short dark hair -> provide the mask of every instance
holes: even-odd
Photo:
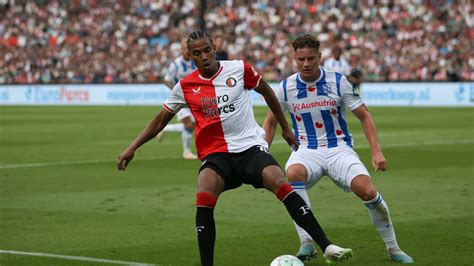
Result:
[[[342,48],[339,46],[337,45],[333,47],[332,51],[333,53],[338,52],[342,53]]]
[[[197,30],[189,34],[187,38],[187,45],[189,50],[189,44],[193,41],[203,38],[207,38],[212,45],[213,43],[211,36],[205,31],[201,30]]]
[[[320,44],[319,40],[314,36],[309,34],[305,34],[307,35],[300,36],[295,39],[292,44],[294,51],[295,51],[298,49],[307,47],[312,48],[319,50]]]

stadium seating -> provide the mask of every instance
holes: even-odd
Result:
[[[323,58],[328,57],[332,46],[341,45],[344,49],[344,56],[352,66],[364,69],[367,81],[443,81],[474,80],[474,54],[471,41],[474,37],[473,25],[469,25],[473,7],[471,1],[355,1],[349,0],[315,1],[293,0],[230,1],[209,0],[206,16],[208,32],[225,36],[224,46],[230,58],[245,59],[254,64],[267,80],[278,80],[293,72],[290,41],[300,33],[316,34],[322,43]],[[49,83],[138,83],[161,82],[166,67],[173,58],[179,55],[179,40],[198,27],[199,1],[169,1],[165,0],[145,1],[51,1],[46,0],[22,2],[0,1],[0,84]]]

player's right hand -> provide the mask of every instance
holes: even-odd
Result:
[[[287,142],[290,146],[292,150],[293,151],[297,151],[299,146],[299,143],[296,137],[293,132],[294,131],[288,130],[282,130],[282,136]]]
[[[130,161],[133,159],[135,150],[128,148],[119,156],[117,163],[117,167],[119,171],[125,171]]]

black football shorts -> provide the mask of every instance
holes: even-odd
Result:
[[[268,166],[273,165],[280,167],[278,163],[269,152],[268,149],[262,146],[254,146],[240,153],[228,153],[220,152],[211,154],[205,158],[202,165],[199,170],[199,172],[206,168],[210,168],[217,172],[223,179],[225,183],[225,191],[239,187],[243,184],[250,184],[257,188],[263,188],[262,173],[263,169]]]

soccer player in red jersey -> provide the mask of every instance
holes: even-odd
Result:
[[[281,126],[283,137],[293,149],[298,150],[298,143],[283,114],[274,92],[249,63],[242,61],[217,61],[215,57],[216,49],[210,36],[205,31],[195,31],[188,36],[187,43],[190,56],[198,69],[180,80],[174,87],[161,112],[157,114],[143,131],[119,157],[117,164],[118,170],[125,170],[139,147],[156,136],[182,107],[189,107],[195,119],[196,124],[195,139],[199,159],[203,161],[198,177],[198,188],[196,198],[196,228],[202,265],[213,265],[214,249],[216,234],[214,218],[214,209],[220,194],[225,191],[236,188],[244,184],[250,184],[257,188],[265,188],[275,194],[278,199],[282,201],[295,222],[307,231],[325,253],[330,253],[332,260],[337,261],[349,258],[353,252],[349,249],[340,248],[329,241],[312,212],[305,202],[285,180],[283,172],[277,162],[268,151],[263,129],[255,121],[249,93],[252,89],[261,94]]]

